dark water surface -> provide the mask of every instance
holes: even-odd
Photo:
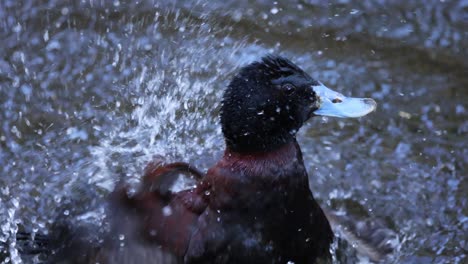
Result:
[[[0,236],[0,249],[7,257],[2,263],[30,263],[19,252],[15,237],[19,229],[44,234],[57,216],[72,217],[89,209],[110,191],[119,178],[137,184],[145,163],[155,154],[167,155],[168,159],[190,161],[204,170],[222,154],[223,142],[217,117],[222,91],[232,74],[243,65],[271,52],[287,56],[328,86],[349,95],[375,98],[379,105],[376,112],[359,120],[313,119],[299,134],[313,192],[323,205],[364,218],[379,219],[398,234],[400,242],[389,263],[468,263],[468,176],[466,172],[468,160],[468,1],[369,1],[353,0],[325,1],[313,0],[276,3],[265,1],[211,1],[163,3],[148,1],[131,2],[99,0],[63,1],[28,1],[2,0],[0,6]],[[352,263],[357,260],[351,249],[335,261]]]

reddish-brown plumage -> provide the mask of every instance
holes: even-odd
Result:
[[[158,184],[163,181],[162,177],[174,177],[173,171],[188,172],[189,165],[182,163],[163,165],[147,170],[141,190],[126,202],[128,211],[137,215],[137,227],[150,242],[160,246],[188,262],[217,261],[223,263],[232,263],[247,261],[253,258],[259,262],[272,263],[292,261],[299,263],[310,263],[318,256],[327,256],[328,246],[320,246],[320,240],[331,241],[329,226],[321,210],[315,202],[308,188],[308,180],[299,147],[295,141],[274,151],[243,154],[227,150],[221,160],[207,172],[195,188],[162,196],[158,193]]]

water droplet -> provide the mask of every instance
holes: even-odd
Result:
[[[44,33],[43,37],[45,42],[49,41],[49,32],[47,29]]]
[[[279,11],[280,10],[276,7],[273,7],[270,11],[273,15],[278,13]]]
[[[163,212],[163,215],[166,216],[166,217],[171,215],[172,213],[172,208],[170,206],[166,206],[162,208]]]
[[[264,114],[264,110],[262,110],[256,113],[259,115],[263,115]]]
[[[17,23],[19,24],[16,25],[12,28],[13,32],[18,33],[20,32],[22,28],[21,24]]]
[[[3,188],[1,188],[1,193],[6,196],[8,196],[10,194],[9,187],[7,186]]]
[[[69,210],[65,210],[63,214],[66,216],[68,216],[70,214]]]
[[[232,15],[232,17],[234,21],[239,22],[242,18],[243,15],[242,12],[238,11],[235,11]]]
[[[210,191],[208,189],[206,192],[205,190],[205,195],[208,196],[210,195]]]
[[[16,198],[12,198],[14,199],[11,199],[12,205],[13,203],[14,208],[18,208],[19,204],[19,202]]]
[[[121,241],[125,239],[125,235],[121,234],[119,234],[119,240],[121,240]]]
[[[67,15],[69,13],[69,9],[66,7],[65,7],[61,9],[61,14],[63,15]]]
[[[459,104],[459,105],[456,106],[455,110],[456,114],[461,114],[465,113],[466,110],[465,110],[464,106]]]

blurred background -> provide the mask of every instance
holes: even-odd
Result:
[[[57,217],[70,218],[83,213],[101,202],[120,178],[134,185],[138,184],[144,165],[156,154],[192,163],[205,171],[222,153],[224,146],[218,119],[221,94],[229,80],[240,67],[269,53],[285,55],[329,87],[348,95],[374,98],[378,103],[378,111],[358,120],[314,118],[298,133],[312,189],[322,205],[357,217],[378,219],[399,235],[399,244],[387,263],[468,263],[468,180],[466,171],[468,158],[468,1],[354,0],[323,1],[315,0],[293,1],[192,1],[30,0],[1,0],[0,5],[0,254],[2,263],[32,263],[40,260],[21,255],[15,236],[20,230],[44,235]],[[351,263],[362,261],[353,250],[353,245],[335,247],[335,263]]]

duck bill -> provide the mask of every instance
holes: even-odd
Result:
[[[355,118],[364,116],[368,114],[376,109],[377,103],[373,99],[369,98],[357,98],[347,97],[328,88],[321,83],[317,86],[312,86],[312,88],[316,94],[319,99],[320,104],[318,109],[313,112],[316,115],[337,117],[344,118]]]

